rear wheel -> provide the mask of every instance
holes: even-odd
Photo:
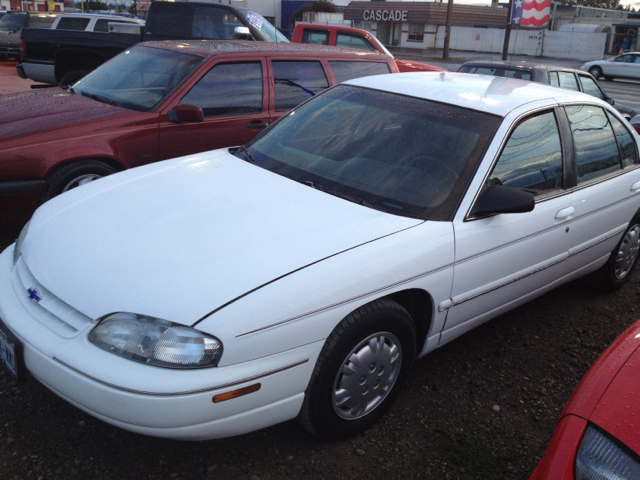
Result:
[[[329,336],[319,357],[305,394],[305,399],[298,418],[301,424],[312,433],[327,438],[341,438],[353,435],[370,427],[391,407],[408,376],[416,353],[416,338],[415,327],[409,314],[399,304],[388,299],[379,299],[360,308],[343,319]]]
[[[640,214],[636,214],[630,223],[622,238],[611,254],[606,264],[595,273],[594,281],[598,288],[605,292],[611,292],[616,290],[622,286],[629,278],[636,266],[640,249]]]
[[[595,77],[597,79],[601,77],[603,72],[601,68],[596,66],[594,66],[589,69],[589,73]]]
[[[84,160],[67,164],[52,173],[45,184],[41,198],[41,204],[58,195],[67,191],[103,177],[115,173],[116,170],[104,163],[96,160]]]

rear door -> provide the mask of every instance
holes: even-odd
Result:
[[[221,59],[212,63],[211,67],[194,84],[163,111],[160,117],[159,134],[160,154],[161,160],[219,148],[242,145],[246,143],[263,130],[270,123],[269,104],[270,99],[266,73],[267,69],[265,59],[259,56],[247,56],[235,60]],[[168,118],[169,111],[183,104],[195,105],[203,109],[204,121],[200,123],[171,123]]]

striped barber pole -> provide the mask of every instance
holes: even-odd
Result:
[[[550,8],[551,0],[513,0],[513,5],[511,15],[511,24],[524,26],[527,27],[541,27],[548,24],[550,17]]]

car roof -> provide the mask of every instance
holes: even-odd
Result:
[[[143,21],[137,18],[126,17],[119,15],[108,14],[96,13],[90,13],[68,12],[64,12],[57,16],[70,16],[86,18],[93,18],[97,17],[99,18],[116,19],[130,21]]]
[[[224,40],[183,40],[175,41],[162,41],[144,42],[137,45],[168,50],[206,57],[224,54],[241,53],[247,54],[256,53],[308,53],[315,54],[319,53],[334,54],[347,54],[374,59],[382,58],[386,61],[388,57],[377,52],[369,52],[352,48],[307,44],[279,42],[246,41]]]
[[[565,71],[577,73],[586,73],[577,69],[546,64],[523,61],[511,61],[479,60],[464,62],[463,66],[489,67],[492,68],[506,68],[526,70],[544,70]]]
[[[461,73],[417,72],[372,76],[349,80],[345,84],[358,86],[460,106],[501,116],[505,116],[513,109],[528,103],[543,100],[554,102],[600,102],[595,98],[579,92],[561,89],[538,83],[502,77]]]

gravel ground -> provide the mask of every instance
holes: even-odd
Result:
[[[151,438],[117,429],[89,416],[54,395],[32,378],[18,385],[4,369],[0,369],[0,479],[139,479],[242,478],[254,480],[272,478],[337,479],[404,478],[471,479],[526,479],[544,453],[560,413],[576,384],[601,351],[638,317],[636,304],[640,293],[639,273],[618,292],[610,295],[594,294],[585,281],[573,282],[480,327],[416,362],[407,386],[388,415],[368,432],[344,441],[328,442],[312,437],[293,421],[235,438],[203,442],[182,442]],[[19,232],[13,230],[0,233],[0,248],[6,247]]]

